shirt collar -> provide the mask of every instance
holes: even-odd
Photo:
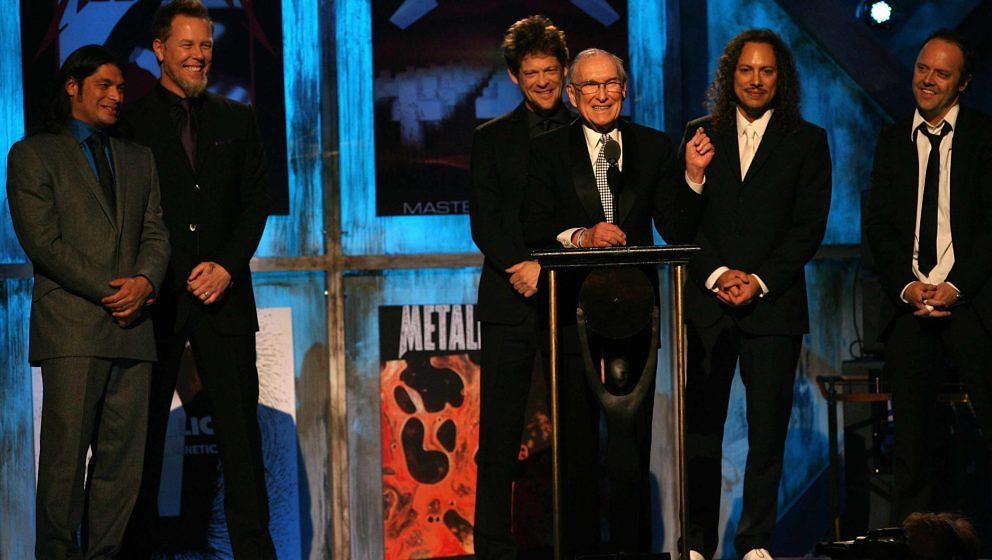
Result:
[[[762,116],[752,122],[748,122],[739,108],[735,111],[736,115],[737,135],[740,136],[744,133],[746,127],[750,125],[759,138],[763,137],[769,123],[772,114],[774,110],[770,109],[766,110]]]
[[[156,85],[156,90],[162,99],[167,105],[171,106],[179,104],[184,98],[180,97],[168,89],[159,82]],[[203,98],[202,95],[193,98],[189,98],[194,106],[201,102]]]
[[[528,108],[527,110],[528,120],[529,124],[533,126],[538,124],[546,120],[550,120],[557,124],[568,124],[571,120],[571,114],[562,102],[555,111],[549,115],[541,115]]]
[[[960,106],[957,102],[947,113],[942,121],[935,126],[931,126],[924,118],[918,109],[914,112],[914,116],[911,131],[911,141],[915,142],[918,129],[921,124],[925,123],[931,134],[939,134],[944,122],[948,123],[951,127],[953,133],[960,110]]]
[[[100,130],[74,118],[70,118],[67,127],[69,133],[78,143],[82,144],[91,136]]]
[[[598,149],[599,143],[603,135],[604,134],[591,128],[587,125],[583,123],[582,127],[588,150],[591,152]],[[606,133],[612,139],[622,144],[621,136],[619,126],[615,126],[610,132]]]

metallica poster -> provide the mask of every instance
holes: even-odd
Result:
[[[594,45],[626,59],[627,47],[626,2],[615,0],[578,0],[571,2],[540,0],[468,0],[441,3],[429,0],[388,0],[372,2],[375,142],[376,146],[376,215],[431,215],[468,213],[469,163],[473,128],[515,108],[523,98],[508,76],[499,50],[504,32],[514,21],[529,14],[544,14],[565,32],[571,54]]]
[[[481,332],[474,315],[474,305],[439,304],[427,305],[384,306],[379,308],[381,428],[384,542],[385,560],[457,557],[474,554],[473,534],[479,429]],[[543,386],[532,391],[520,453],[524,474],[517,482],[518,489],[526,487],[527,492],[517,492],[514,502],[515,531],[524,548],[540,547],[547,533],[547,512],[541,508],[541,498],[547,495],[547,471],[526,468],[535,456],[546,456],[550,435],[550,426],[542,393]]]
[[[65,58],[76,49],[87,44],[103,44],[127,62],[125,105],[139,99],[151,90],[159,76],[159,67],[152,48],[150,30],[155,12],[164,0],[21,0],[21,24],[26,123],[28,130],[39,124],[50,95],[53,78]],[[214,47],[208,87],[210,91],[254,106],[268,160],[268,177],[273,214],[288,214],[288,180],[286,158],[286,133],[283,70],[281,0],[203,0],[214,23]]]

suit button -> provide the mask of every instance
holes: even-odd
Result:
[[[194,184],[194,190],[196,191],[200,191],[201,189],[199,185],[198,184]]]
[[[189,224],[189,229],[191,232],[195,232],[197,228],[197,224]]]

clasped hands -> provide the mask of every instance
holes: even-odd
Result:
[[[153,288],[149,280],[144,275],[130,277],[122,277],[111,280],[108,285],[118,290],[114,293],[101,299],[101,303],[120,327],[127,327],[139,317],[142,308],[155,302],[152,296]],[[187,290],[206,305],[216,302],[231,285],[231,275],[221,266],[212,262],[203,262],[196,266],[192,271],[186,282]]]
[[[724,272],[719,276],[715,284],[716,291],[715,296],[723,303],[732,307],[742,307],[751,303],[761,292],[761,287],[756,277],[739,270],[732,269]]]
[[[223,267],[217,263],[208,261],[198,264],[191,272],[186,282],[187,291],[206,305],[212,304],[219,300],[231,285],[232,281],[230,273]]]
[[[127,327],[139,317],[142,307],[153,302],[154,298],[148,297],[152,294],[153,288],[147,277],[141,275],[132,277],[122,277],[114,279],[109,282],[110,287],[118,289],[115,293],[101,299],[101,304],[111,315],[116,324],[121,327]]]
[[[903,294],[904,299],[915,308],[913,315],[918,317],[929,318],[940,318],[952,315],[949,308],[957,302],[960,296],[958,292],[952,285],[945,282],[936,285],[928,284],[918,281],[908,284]]]

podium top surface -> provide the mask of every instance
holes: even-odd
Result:
[[[577,249],[558,249],[533,251],[530,256],[539,262],[542,267],[550,269],[567,268],[589,268],[607,266],[633,266],[667,264],[684,264],[701,249],[694,245],[667,245],[665,246],[642,246]]]

